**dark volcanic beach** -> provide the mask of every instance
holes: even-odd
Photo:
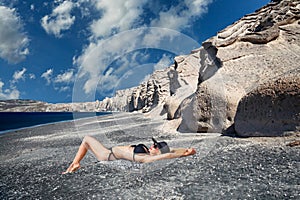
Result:
[[[265,138],[239,138],[224,136],[217,134],[189,134],[167,133],[155,127],[163,127],[163,121],[149,119],[140,114],[119,113],[108,116],[97,117],[47,125],[20,130],[0,135],[1,151],[0,180],[0,199],[300,199],[300,151],[299,147],[290,147],[285,145],[300,138],[296,135],[277,138],[273,137]],[[122,160],[109,162],[105,161],[98,162],[90,152],[81,163],[82,168],[72,174],[61,175],[68,166],[72,160],[82,139],[86,135],[92,135],[109,147],[119,144],[132,144],[143,143],[150,145],[152,136],[168,142],[170,146],[179,147],[195,147],[198,154],[188,157],[146,164],[140,164]]]

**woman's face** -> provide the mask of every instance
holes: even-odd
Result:
[[[149,149],[150,155],[157,155],[161,154],[161,153],[158,147],[156,149],[153,144]]]

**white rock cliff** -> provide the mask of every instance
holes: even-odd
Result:
[[[238,135],[243,136],[277,136],[289,131],[299,131],[300,125],[299,115],[300,111],[299,83],[300,43],[300,1],[292,1],[286,0],[275,3],[271,3],[252,14],[248,15],[219,33],[214,37],[204,42],[201,52],[211,59],[201,60],[201,67],[206,69],[200,70],[198,87],[196,93],[188,99],[190,103],[183,105],[182,116],[183,121],[178,129],[182,131],[203,132],[226,132],[235,130]],[[280,104],[281,111],[287,119],[279,119],[282,115],[269,115],[265,113],[274,112]],[[273,93],[272,98],[265,97],[266,90]],[[248,105],[242,106],[246,101],[251,99],[253,106]],[[285,101],[291,102],[288,104],[282,102],[282,96],[285,96]],[[284,86],[276,83],[279,81],[285,82]],[[295,87],[290,88],[288,84],[294,84]],[[257,89],[263,85],[265,89]],[[247,108],[247,112],[241,110]],[[236,110],[240,104],[238,112]],[[203,55],[199,58],[203,59]],[[270,103],[274,101],[278,103]]]

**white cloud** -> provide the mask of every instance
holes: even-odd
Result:
[[[69,84],[74,82],[74,69],[70,69],[62,73],[57,75],[54,78],[53,73],[53,69],[49,69],[40,76],[45,79],[47,81],[47,85],[53,84],[54,89],[60,92],[65,92],[70,90],[70,88]]]
[[[94,21],[91,27],[92,32],[95,38],[100,37],[110,36],[111,34],[119,32],[130,29],[136,23],[140,16],[143,12],[143,4],[147,2],[144,0],[116,0],[112,1],[96,1],[96,7],[98,10],[103,12],[103,16],[98,20]]]
[[[41,75],[41,77],[46,79],[48,86],[51,82],[52,75],[53,73],[53,69],[49,69]]]
[[[35,74],[30,73],[29,76],[30,79],[35,79],[36,78]]]
[[[31,73],[30,74],[26,74],[27,69],[25,68],[21,69],[23,70],[19,70],[15,71],[12,77],[12,80],[8,81],[10,82],[10,87],[3,90],[4,83],[0,80],[0,99],[17,99],[20,97],[20,93],[16,86],[16,84],[19,80],[23,80],[24,81],[28,76],[30,79],[34,79],[35,77],[35,75]]]
[[[96,44],[92,43],[84,50],[84,54],[79,57],[75,62],[80,68],[79,77],[86,75],[89,77],[84,86],[85,93],[90,93],[95,89],[97,85],[101,83],[104,86],[102,87],[104,90],[108,90],[113,87],[117,82],[118,77],[115,77],[115,75],[119,75],[127,68],[131,66],[127,65],[123,65],[115,71],[119,74],[112,75],[112,73],[108,74],[104,74],[107,68],[111,63],[113,61],[119,58],[120,55],[123,55],[132,48],[135,48],[136,44],[137,34],[124,34],[121,38],[127,42],[120,42],[119,37],[115,38],[113,37],[108,40],[99,40]]]
[[[69,69],[69,70],[65,72],[62,74],[57,75],[54,81],[56,83],[68,83],[73,82],[74,78],[74,71],[73,69]]]
[[[193,20],[194,17],[198,17],[205,13],[207,10],[207,6],[213,1],[211,0],[184,0],[177,5],[173,6],[168,10],[164,10],[159,13],[159,17],[152,20],[151,22],[151,26],[155,26],[168,28],[176,30],[182,30],[186,28],[189,24],[189,20]]]
[[[54,89],[59,91],[60,92],[65,92],[70,91],[70,87],[68,86],[63,86],[61,87],[55,87]]]
[[[21,31],[23,31],[23,25],[21,20],[17,15],[15,9],[11,9],[3,6],[0,6],[0,58],[6,60],[10,63],[17,63],[25,59],[26,57],[29,53],[29,49],[27,48],[29,44],[29,40],[25,33]]]
[[[105,87],[102,91],[102,92],[106,92],[114,89],[116,85],[118,82],[119,78],[115,75],[113,75],[113,68],[110,68],[105,74],[98,79],[98,83],[100,88]]]
[[[41,20],[41,24],[42,26],[48,34],[52,34],[56,36],[57,37],[61,37],[62,35],[62,31],[68,30],[73,24],[75,20],[75,16],[71,16],[71,12],[75,4],[70,1],[64,1],[52,11],[51,15],[48,15],[44,16]]]
[[[31,79],[35,79],[36,78],[34,74],[33,73],[27,74],[26,73],[27,69],[25,68],[21,69],[23,70],[15,71],[14,73],[12,78],[13,78],[10,82],[14,85],[16,83],[20,80],[24,80],[23,81],[27,78]]]
[[[24,68],[23,69],[19,71],[15,71],[15,73],[13,75],[13,82],[16,82],[21,79],[21,80],[25,80],[25,73],[27,70],[28,69]]]
[[[12,86],[10,89],[5,89],[3,92],[3,88],[4,84],[0,79],[0,100],[16,99],[19,99],[20,93],[16,88]]]

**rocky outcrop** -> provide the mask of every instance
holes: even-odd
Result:
[[[31,100],[1,100],[0,103],[0,112],[44,112],[47,110],[48,104],[44,102]]]
[[[184,55],[175,57],[173,65],[163,70],[157,70],[150,76],[149,80],[134,88],[118,91],[114,97],[105,99],[101,103],[101,107],[109,110],[113,109],[132,112],[133,111],[140,111],[145,113],[158,111],[159,112],[153,115],[163,115],[163,113],[167,113],[168,120],[174,119],[179,117],[178,113],[181,102],[196,91],[198,80],[198,75],[200,67],[199,58],[199,54],[200,48],[192,51],[190,55]],[[102,106],[104,102],[105,106]],[[156,111],[153,111],[154,107]]]
[[[180,131],[197,132],[220,132],[232,131],[236,127],[238,135],[245,136],[266,136],[281,135],[286,131],[299,129],[299,105],[296,100],[299,99],[299,87],[295,87],[292,94],[275,82],[281,80],[279,78],[288,72],[299,69],[300,56],[300,1],[290,1],[286,0],[275,3],[271,3],[252,14],[248,15],[203,43],[203,48],[200,52],[201,66],[200,68],[198,88],[195,94],[183,103],[182,108],[182,122],[179,128]],[[241,112],[242,108],[237,111],[238,106],[249,100],[255,102],[254,98],[258,98],[259,106],[264,108],[259,112]],[[291,102],[292,104],[282,102],[282,97],[265,98],[261,93],[255,91],[262,85],[266,85],[265,91],[276,93],[280,91],[285,97],[285,102]],[[275,111],[277,104],[281,106],[282,114],[286,117],[283,119],[266,116],[266,113]],[[274,126],[268,125],[263,128],[263,123],[268,120],[274,121]],[[292,79],[294,84],[299,86],[299,79]],[[279,101],[275,106],[270,100]],[[287,83],[290,83],[290,79],[281,79]],[[294,113],[289,113],[292,107],[294,107]],[[299,73],[295,73],[296,78]],[[274,131],[277,127],[278,131]]]
[[[258,136],[262,135],[275,136],[281,136],[283,132],[293,131],[299,131],[300,113],[300,97],[299,93],[300,89],[300,76],[299,78],[300,69],[293,71],[286,74],[282,75],[277,79],[268,81],[257,87],[252,91],[248,93],[240,100],[234,120],[236,133],[241,136]]]
[[[98,101],[93,102],[77,103],[64,103],[52,104],[40,101],[28,100],[3,100],[1,101],[0,102],[0,112],[86,112],[105,111],[100,109],[98,105],[101,103]]]

